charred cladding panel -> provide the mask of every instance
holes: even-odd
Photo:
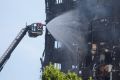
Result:
[[[112,18],[106,17],[108,18],[103,18],[96,20],[91,23],[91,27],[92,35],[91,33],[93,41],[94,42],[105,42],[116,43],[114,42],[118,43],[120,39],[120,30],[119,32],[120,28],[119,25],[120,27],[120,18]]]
[[[74,8],[76,6],[75,2],[76,4],[76,0],[45,0],[45,5],[46,3],[45,7],[46,5],[46,23],[50,22],[51,20],[63,13]],[[43,66],[45,66],[49,64],[49,62],[58,63],[64,62],[63,61],[62,57],[63,53],[62,51],[64,51],[62,49],[54,47],[56,46],[56,42],[57,42],[48,30],[49,29],[46,29],[45,40],[45,52],[44,50],[45,54],[45,58],[44,61]]]
[[[54,18],[55,17],[66,11],[71,9],[74,8],[76,1],[70,0],[45,0],[46,6],[46,15],[47,19],[45,20],[48,22]]]

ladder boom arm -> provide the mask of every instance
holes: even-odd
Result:
[[[15,39],[13,41],[8,48],[1,57],[0,60],[0,72],[7,61],[10,57],[13,51],[17,46],[22,39],[26,34],[28,30],[28,27],[24,28],[19,32],[19,33]]]

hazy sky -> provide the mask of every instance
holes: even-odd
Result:
[[[36,22],[44,22],[45,20],[45,11],[44,7],[45,7],[44,1],[46,0],[0,0],[0,56],[3,54],[10,44],[14,39],[17,35],[21,29],[25,27],[25,23],[30,24]],[[39,79],[40,77],[40,58],[43,52],[44,48],[44,35],[40,36],[36,38],[29,38],[28,35],[26,35],[17,47],[12,54],[12,55],[6,64],[3,69],[0,73],[0,80],[41,80]]]

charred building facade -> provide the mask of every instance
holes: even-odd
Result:
[[[55,63],[59,66],[59,69],[60,67],[62,71],[67,72],[70,67],[70,64],[66,64],[68,63],[64,61],[69,61],[62,58],[66,58],[68,57],[62,49],[61,50],[62,43],[56,40],[48,30],[49,29],[46,29],[45,40],[45,52],[44,50],[45,57],[43,65],[44,66],[48,65],[50,62]],[[46,8],[46,23],[49,23],[51,20],[65,12],[66,12],[74,8],[75,8],[76,4],[76,0],[45,0]]]
[[[64,72],[71,71],[75,72],[79,75],[84,77],[84,80],[87,80],[88,76],[92,76],[95,80],[119,80],[120,78],[120,14],[119,16],[120,12],[119,0],[45,0],[46,8],[46,19],[47,27],[45,37],[45,50],[43,54],[44,58],[43,62],[42,63],[43,67],[44,67],[50,63],[48,62],[51,62],[62,71]]]

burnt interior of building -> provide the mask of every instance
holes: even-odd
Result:
[[[88,21],[85,21],[88,27],[87,26],[86,33],[84,30],[85,45],[86,51],[83,50],[84,55],[78,54],[81,53],[83,48],[79,48],[80,45],[84,45],[79,43],[78,42],[71,45],[77,45],[77,48],[72,47],[72,48],[74,52],[71,52],[65,45],[54,38],[54,37],[48,29],[46,27],[45,42],[45,49],[43,53],[44,59],[45,60],[41,60],[42,62],[42,67],[48,66],[50,62],[51,62],[57,66],[64,72],[72,71],[77,73],[78,75],[83,77],[84,79],[82,80],[87,80],[89,76],[91,76],[95,79],[93,80],[119,80],[120,78],[120,35],[120,31],[119,4],[119,0],[108,0],[110,1],[104,0],[91,0],[92,7],[93,8],[91,12],[92,13],[90,13],[86,11],[91,11],[83,7],[85,7],[86,6],[79,7],[79,5],[89,2],[90,0],[45,0],[46,8],[46,23],[48,24],[50,21],[64,13],[71,10],[84,8],[84,10],[82,10],[82,12],[86,12],[85,14],[86,14]],[[96,10],[96,12],[94,11],[96,4],[100,5],[100,8],[97,8],[101,10],[101,4],[103,6],[104,6],[108,13],[107,16],[105,12],[102,13]],[[69,53],[76,53],[76,55],[72,55]],[[81,14],[81,11],[80,9],[79,14]],[[85,58],[81,59],[80,58],[82,57],[81,56]],[[102,9],[104,12],[105,10]],[[79,34],[78,37],[80,37]],[[60,26],[63,27],[65,26]],[[94,3],[94,7],[93,5]],[[75,48],[75,52],[74,50]],[[112,70],[111,68],[112,66]]]

